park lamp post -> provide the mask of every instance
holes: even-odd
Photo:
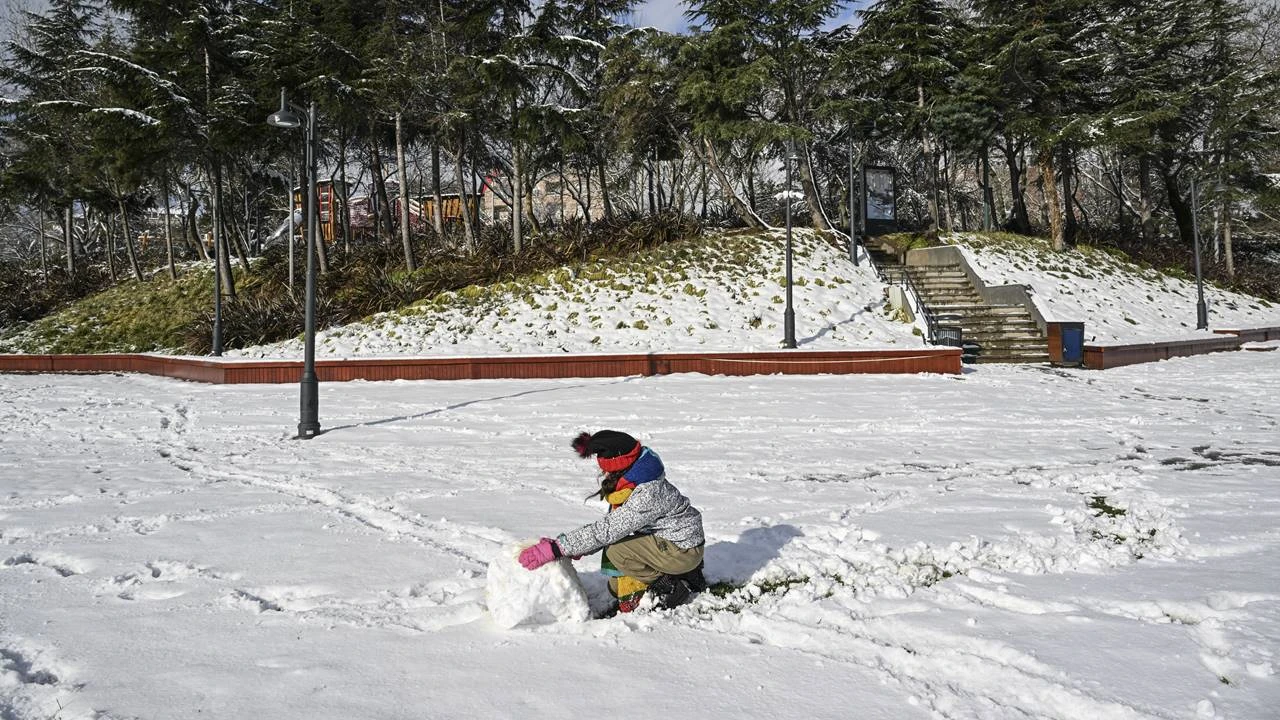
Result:
[[[311,102],[305,111],[289,104],[282,88],[280,109],[267,117],[267,125],[288,129],[305,127],[305,160],[307,168],[307,203],[304,215],[307,229],[306,250],[304,348],[304,365],[300,383],[300,416],[297,439],[308,439],[320,433],[320,424],[318,418],[318,381],[315,370],[315,312],[316,298],[315,255],[318,238],[318,219],[316,211],[317,175],[315,103]]]
[[[222,288],[222,260],[221,255],[222,249],[220,240],[218,224],[218,214],[214,212],[214,227],[210,234],[213,244],[215,273],[214,274],[214,311],[211,346],[211,354],[216,357],[221,357],[223,353],[222,311],[223,307]]]
[[[857,230],[855,211],[855,144],[852,124],[848,126],[849,136],[848,159],[849,163],[848,192],[849,250],[853,264],[856,268],[859,264],[858,252],[859,236]],[[861,193],[861,188],[858,188],[858,193]]]
[[[1194,267],[1197,289],[1197,301],[1196,305],[1197,321],[1196,328],[1202,330],[1208,328],[1208,321],[1207,306],[1205,301],[1201,257],[1201,240],[1198,225],[1198,208],[1199,204],[1198,185],[1194,176],[1191,182],[1191,205],[1193,225],[1194,251]]]
[[[794,350],[797,346],[795,334],[795,316],[793,304],[793,269],[792,216],[792,188],[791,167],[793,162],[799,160],[794,152],[790,152],[785,159],[786,176],[784,197],[785,201],[786,234],[785,257],[785,293],[784,334],[783,347]]]

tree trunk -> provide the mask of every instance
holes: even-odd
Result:
[[[212,223],[212,230],[215,249],[215,261],[218,265],[223,296],[231,299],[235,299],[235,286],[225,234],[222,221],[222,177],[220,161],[213,161]]]
[[[708,204],[709,186],[706,168],[706,163],[700,157],[699,161],[701,205],[700,214],[700,219],[704,221],[707,219],[708,211]]]
[[[927,129],[922,122],[921,129],[921,137],[922,157],[926,171],[928,212],[930,216],[930,230],[935,233],[939,230],[939,208],[937,170],[932,144]],[[925,97],[922,83],[917,83],[917,100],[918,108],[923,112],[925,105]]]
[[[251,257],[261,252],[255,248],[253,220],[253,214],[251,206],[251,193],[252,181],[247,169],[243,175],[241,192],[243,216],[241,225],[244,245],[247,256]]]
[[[246,206],[246,221],[243,225],[230,219],[225,221],[231,230],[229,234],[229,242],[233,243],[237,256],[240,260],[244,270],[248,272],[250,268],[249,259],[252,254],[252,249],[250,245],[250,229],[248,223]]]
[[[395,119],[396,153],[398,166],[397,175],[399,183],[400,217],[400,232],[403,248],[406,270],[412,274],[416,269],[412,246],[410,229],[410,201],[403,135],[402,113],[396,112]]]
[[[945,210],[945,227],[948,233],[955,232],[955,211],[952,190],[950,156],[948,151],[944,150],[941,154],[942,172],[941,178],[942,194]]]
[[[340,202],[340,215],[343,237],[343,253],[349,253],[353,236],[350,213],[350,195],[348,181],[346,172],[348,152],[348,138],[345,128],[341,129],[339,152],[339,178],[341,193],[333,192],[333,199]]]
[[[1229,200],[1224,200],[1221,207],[1221,218],[1222,236],[1223,256],[1225,264],[1225,271],[1229,278],[1235,279],[1235,270],[1232,233],[1232,220]]]
[[[1161,165],[1161,175],[1171,210],[1178,228],[1180,238],[1186,247],[1193,248],[1195,242],[1194,211],[1189,201],[1181,195],[1178,185],[1178,177],[1172,170],[1170,162],[1167,158]]]
[[[558,219],[559,225],[562,229],[566,223],[565,196],[568,186],[568,182],[565,173],[563,160],[561,160],[558,165],[559,194],[558,201],[559,218]]]
[[[673,174],[673,178],[672,201],[670,207],[675,209],[678,215],[684,216],[687,205],[687,189],[688,183],[685,176],[686,170],[684,160],[682,159],[676,163],[676,168]],[[695,190],[695,201],[696,199],[696,188]]]
[[[703,148],[705,152],[705,159],[721,187],[721,191],[724,196],[738,211],[742,220],[752,227],[759,229],[772,229],[754,211],[738,194],[718,163],[714,148],[708,139],[703,138]]]
[[[68,277],[74,276],[75,272],[74,236],[73,219],[74,209],[72,205],[68,205],[64,214],[65,219],[64,224],[64,234],[66,257],[66,266]]]
[[[471,217],[471,213],[468,206],[465,180],[464,152],[465,144],[465,133],[460,133],[455,157],[456,165],[456,176],[458,185],[460,206],[459,210],[464,224],[464,250],[469,254],[474,253],[476,248],[476,236]]]
[[[374,184],[380,207],[380,215],[382,226],[386,228],[388,235],[395,224],[393,218],[385,181],[385,172],[381,156],[380,145],[375,136],[371,145]],[[378,236],[379,242],[386,242],[388,238],[379,231]]]
[[[250,270],[249,259],[250,251],[247,232],[241,233],[242,226],[232,217],[230,212],[223,211],[223,221],[224,235],[229,246],[234,249],[236,257],[240,260],[242,267],[247,274]]]
[[[1045,200],[1045,206],[1050,233],[1051,246],[1054,251],[1062,251],[1066,248],[1061,200],[1056,169],[1054,165],[1054,155],[1053,148],[1044,148],[1038,153],[1037,164],[1043,185]]]
[[[47,251],[46,242],[45,219],[45,210],[43,198],[42,197],[37,213],[37,220],[39,228],[40,260],[42,280],[42,284],[47,285],[48,281]]]
[[[810,153],[807,145],[803,147],[804,155],[797,164],[800,182],[810,214],[812,226],[815,230],[829,230],[831,226],[826,216],[812,170]]]
[[[185,204],[184,219],[184,229],[189,243],[193,243],[196,249],[196,255],[201,259],[206,261],[212,259],[208,248],[201,237],[197,219],[199,202],[191,185],[185,187],[188,202]]]
[[[1064,219],[1064,241],[1066,245],[1075,246],[1079,227],[1074,210],[1075,204],[1072,180],[1074,172],[1074,165],[1072,161],[1072,154],[1067,146],[1063,146],[1061,154],[1061,179]]]
[[[143,282],[143,278],[137,258],[131,235],[131,228],[123,197],[117,196],[117,204],[120,214],[126,252],[130,267],[135,277],[139,282]]]
[[[606,166],[606,163],[602,157],[598,165],[600,185],[600,193],[602,204],[603,215],[605,219],[611,219],[614,214],[613,205],[609,189]]]
[[[433,200],[432,219],[433,227],[438,238],[442,238],[444,232],[441,184],[441,161],[440,148],[438,142],[432,144],[432,164],[431,168],[432,180],[432,194]]]
[[[1010,216],[1005,225],[1008,230],[1019,234],[1028,235],[1031,231],[1030,222],[1026,204],[1025,189],[1022,182],[1022,169],[1019,159],[1019,150],[1011,139],[1001,148],[1005,156],[1010,180],[1010,199],[1012,206]]]
[[[524,210],[522,199],[523,185],[521,174],[521,159],[519,145],[515,137],[515,129],[513,124],[512,149],[511,198],[513,252],[518,255],[523,251],[522,225],[521,221]],[[513,114],[515,109],[513,105]]]
[[[541,227],[541,222],[535,212],[533,201],[533,187],[532,178],[526,178],[522,177],[521,182],[525,218],[528,222],[528,227],[531,232],[536,233],[540,231]],[[529,180],[526,184],[526,179]]]
[[[1144,154],[1139,160],[1139,217],[1141,225],[1141,232],[1144,243],[1149,244],[1154,242],[1156,235],[1154,194],[1151,183],[1150,157]]]
[[[984,231],[991,231],[994,227],[994,219],[995,215],[994,200],[991,183],[989,146],[984,145],[981,158],[981,168],[983,203],[983,217],[982,226]]]
[[[164,200],[164,228],[168,271],[171,279],[176,280],[177,276],[173,250],[173,242],[171,222],[171,211],[170,198],[171,198],[168,169],[163,170],[162,181],[162,192]]]
[[[655,186],[654,171],[651,159],[645,162],[645,179],[647,186],[647,208],[649,216],[656,214],[656,203]]]
[[[112,283],[118,282],[118,274],[116,269],[114,256],[115,250],[115,242],[114,223],[111,217],[108,215],[108,224],[104,246],[105,246],[105,255],[108,267],[108,273]]]

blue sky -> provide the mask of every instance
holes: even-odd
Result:
[[[687,21],[684,14],[687,10],[687,4],[682,0],[647,0],[641,4],[633,14],[632,23],[637,26],[651,26],[670,31],[681,31],[686,29]],[[851,19],[856,9],[867,4],[866,0],[852,0],[844,3],[844,10],[829,25],[833,27],[846,23]]]

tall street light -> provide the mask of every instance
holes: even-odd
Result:
[[[318,238],[318,219],[316,211],[317,169],[315,105],[313,100],[305,111],[289,104],[282,88],[280,109],[266,118],[268,124],[274,127],[291,129],[305,126],[305,136],[307,175],[307,198],[304,216],[307,228],[305,286],[304,365],[300,383],[300,416],[297,439],[308,439],[320,433],[320,424],[318,418],[318,381],[315,371],[315,307],[316,303],[315,254]]]
[[[1198,226],[1198,187],[1196,179],[1192,177],[1191,188],[1191,194],[1194,246],[1194,266],[1197,289],[1197,329],[1208,329],[1207,306],[1205,302],[1201,261],[1201,241]]]
[[[849,135],[849,146],[848,150],[849,170],[848,199],[849,241],[849,251],[855,268],[859,265],[858,252],[859,237],[857,232],[855,212],[855,153],[853,127],[848,125]]]
[[[792,268],[793,264],[792,223],[792,186],[791,169],[792,163],[798,159],[794,153],[790,153],[785,159],[786,171],[785,206],[786,228],[785,267],[785,284],[784,338],[783,343],[784,348],[793,349],[797,347],[795,335],[795,315],[793,305],[793,275]]]
[[[222,245],[218,227],[219,223],[218,207],[212,212],[214,224],[213,229],[210,235],[213,240],[215,269],[214,278],[214,314],[211,345],[212,344],[211,354],[217,358],[223,355],[222,308],[223,304],[222,293]]]

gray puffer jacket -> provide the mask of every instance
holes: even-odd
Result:
[[[652,534],[657,535],[683,549],[691,549],[705,543],[701,514],[680,491],[663,477],[637,486],[625,502],[595,522],[558,536],[557,541],[563,554],[567,556],[576,556],[589,554],[635,534]]]

